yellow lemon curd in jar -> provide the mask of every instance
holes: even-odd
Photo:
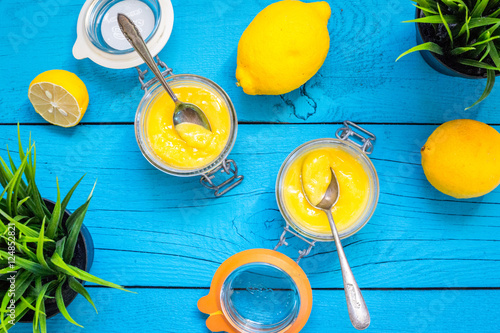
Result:
[[[172,90],[181,101],[194,104],[204,112],[210,123],[212,132],[199,125],[188,123],[179,124],[176,129],[173,123],[173,115],[175,108],[175,104],[166,92],[162,92],[153,103],[146,120],[147,137],[151,148],[159,158],[169,166],[178,169],[197,169],[207,166],[221,154],[227,144],[231,130],[231,121],[228,108],[224,100],[217,94],[207,88],[196,86],[187,87],[181,86],[177,87],[173,86]]]
[[[339,233],[347,230],[359,220],[368,204],[370,191],[370,179],[361,162],[353,155],[339,148],[327,147],[316,149],[300,156],[290,165],[284,177],[283,188],[283,198],[287,211],[298,227],[306,231],[318,234],[332,235],[327,216],[323,211],[312,206],[307,199],[314,205],[318,204],[322,199],[332,179],[330,168],[334,169],[339,185],[339,200],[332,209],[332,214]]]

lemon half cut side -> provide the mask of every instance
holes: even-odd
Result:
[[[72,127],[78,124],[83,117],[88,106],[89,101],[89,97],[87,89],[83,81],[74,74],[70,72],[62,70],[52,70],[38,75],[30,84],[28,96],[37,113],[51,124],[63,127]]]

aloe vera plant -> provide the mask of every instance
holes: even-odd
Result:
[[[121,286],[102,280],[71,264],[84,218],[92,196],[92,192],[85,203],[77,209],[64,221],[63,217],[71,197],[82,179],[77,182],[62,200],[57,182],[57,200],[52,211],[41,197],[35,181],[36,163],[36,148],[30,137],[28,148],[24,151],[19,134],[19,149],[20,165],[16,166],[9,151],[7,162],[0,157],[0,182],[3,188],[0,200],[0,333],[5,333],[31,310],[33,314],[33,332],[47,332],[46,323],[45,302],[49,299],[55,299],[58,309],[67,320],[79,326],[68,313],[63,297],[63,287],[67,286],[85,297],[95,309],[92,299],[80,281],[86,281],[113,288],[124,290]]]
[[[494,86],[496,73],[500,72],[500,28],[500,0],[413,0],[415,5],[422,13],[421,17],[406,22],[413,22],[421,24],[432,24],[434,31],[432,40],[416,46],[400,55],[396,61],[407,54],[417,51],[429,51],[440,56],[445,63],[454,69],[458,67],[468,70],[478,69],[480,74],[487,77],[487,82],[485,90],[476,102],[467,109],[471,108],[485,99],[489,94]]]

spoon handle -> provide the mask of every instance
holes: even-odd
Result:
[[[139,31],[137,27],[132,20],[123,14],[118,14],[117,19],[121,30],[125,37],[141,57],[163,86],[175,103],[178,103],[178,99],[177,97],[166,82],[161,72],[155,62],[151,54],[148,49],[146,44]]]
[[[326,210],[326,211],[335,241],[341,267],[348,310],[349,315],[351,322],[356,329],[363,330],[367,328],[370,324],[370,317],[368,309],[348,262],[344,251],[341,242],[332,214],[330,210]]]

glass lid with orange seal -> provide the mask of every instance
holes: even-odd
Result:
[[[174,12],[170,0],[87,0],[80,13],[77,28],[77,38],[73,50],[74,57],[78,59],[88,58],[97,64],[106,68],[125,69],[134,67],[138,70],[140,84],[145,93],[137,108],[135,119],[135,129],[136,139],[141,152],[148,162],[161,171],[177,177],[188,177],[199,176],[202,185],[212,191],[216,197],[223,195],[237,186],[242,182],[243,176],[239,175],[236,162],[228,158],[236,140],[238,124],[235,108],[230,98],[224,90],[214,82],[204,77],[192,74],[173,74],[173,70],[166,65],[158,56],[170,37],[173,28]],[[181,126],[174,124],[174,113],[176,106],[157,78],[146,79],[149,70],[142,70],[139,66],[144,65],[144,60],[134,49],[122,32],[118,20],[118,14],[123,14],[132,22],[143,39],[150,54],[155,58],[156,63],[152,68],[158,68],[177,98],[183,102],[198,106],[203,112],[211,126],[209,131],[187,122]]]
[[[367,155],[372,153],[376,136],[352,122],[347,121],[336,133],[336,138],[314,140],[301,145],[286,158],[279,172],[276,185],[276,194],[278,205],[286,223],[278,244],[273,250],[261,249],[248,250],[237,254],[226,260],[216,271],[212,281],[209,294],[198,301],[198,309],[209,316],[205,322],[211,332],[232,332],[255,333],[266,332],[295,333],[300,331],[306,324],[313,309],[312,289],[308,278],[298,263],[311,252],[318,241],[328,242],[333,240],[332,231],[325,219],[326,214],[315,210],[305,199],[306,195],[315,195],[307,192],[307,178],[310,173],[321,174],[324,169],[338,173],[339,192],[338,209],[332,209],[332,214],[339,223],[336,228],[341,239],[349,237],[363,228],[374,213],[377,204],[379,192],[378,178],[374,167]],[[369,314],[354,277],[342,267],[347,304],[351,321],[357,329],[366,329],[370,322]],[[288,245],[287,238],[288,233],[308,244],[308,247],[300,251],[297,262],[276,250],[284,245]],[[305,186],[298,183],[304,182]]]

